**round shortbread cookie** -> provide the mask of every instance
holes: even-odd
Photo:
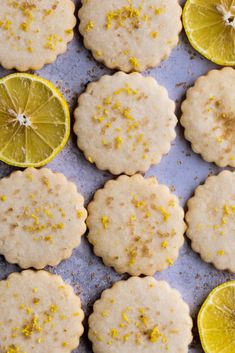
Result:
[[[102,257],[105,264],[109,266],[113,266],[117,272],[122,273],[127,272],[132,275],[139,275],[141,274],[150,275],[162,270],[172,265],[178,256],[179,250],[183,244],[184,240],[183,234],[185,230],[184,215],[184,211],[179,205],[177,197],[171,193],[169,189],[164,185],[160,185],[154,177],[146,178],[138,174],[131,177],[125,176],[121,176],[116,180],[108,181],[103,189],[97,191],[92,202],[88,205],[88,215],[87,223],[89,230],[88,239],[93,244],[95,254]]]
[[[151,277],[139,278],[133,277],[125,281],[118,281],[111,289],[105,290],[102,294],[101,299],[94,304],[94,311],[89,320],[89,339],[92,341],[94,353],[130,353],[134,351],[138,353],[187,353],[189,345],[192,339],[191,328],[192,330],[192,321],[190,315],[188,306],[183,300],[180,294],[177,290],[173,289],[164,281],[157,281]]]
[[[105,75],[97,82],[89,84],[85,93],[80,96],[78,100],[78,107],[75,111],[75,121],[74,130],[78,137],[77,141],[78,145],[84,152],[87,159],[91,162],[95,162],[98,168],[102,170],[108,169],[112,174],[119,174],[123,173],[131,175],[137,172],[145,172],[153,164],[159,163],[163,155],[167,153],[170,149],[171,143],[175,136],[175,127],[177,123],[177,119],[174,113],[175,105],[173,101],[169,99],[166,89],[158,84],[153,77],[145,77],[137,73],[127,74],[119,72],[112,76]]]
[[[44,271],[35,272],[28,270],[21,273],[12,273],[6,281],[0,281],[0,353],[69,353],[78,346],[80,337],[83,332],[83,327],[82,323],[84,316],[79,297],[75,295],[73,288],[65,283],[60,276],[54,275]]]
[[[204,261],[214,264],[215,267],[221,270],[229,270],[235,273],[235,192],[235,172],[223,171],[217,176],[211,176],[206,180],[205,184],[200,186],[196,189],[195,194],[188,202],[188,211],[186,215],[186,219],[188,226],[187,235],[191,240],[193,250],[199,253]]]
[[[177,45],[180,32],[182,28],[181,19],[180,19],[182,10],[177,0],[121,0],[117,1],[111,0],[103,0],[101,4],[95,0],[82,0],[82,6],[79,12],[80,23],[79,28],[80,33],[83,34],[85,47],[91,50],[95,59],[102,62],[110,68],[115,68],[126,72],[135,71],[142,71],[147,68],[156,66],[170,55],[172,49]]]
[[[200,77],[196,82],[194,87],[190,88],[187,93],[187,97],[182,106],[182,110],[183,114],[181,119],[181,123],[185,129],[185,137],[192,143],[192,147],[195,152],[201,154],[204,159],[209,162],[213,162],[222,167],[229,166],[235,167],[235,141],[234,137],[235,123],[235,92],[234,88],[235,82],[235,70],[231,68],[225,68],[221,70],[212,70],[205,76]]]
[[[18,171],[13,173],[8,177],[0,180],[0,220],[1,224],[0,241],[0,253],[11,263],[17,263],[20,267],[25,268],[33,267],[39,269],[49,265],[55,266],[64,259],[70,257],[73,249],[80,244],[81,238],[86,229],[85,221],[87,213],[83,206],[84,199],[77,191],[75,184],[69,182],[63,174],[55,173],[48,169],[44,168],[40,170],[29,168],[22,172]]]
[[[57,56],[65,52],[67,48],[67,43],[71,41],[73,37],[73,29],[76,24],[76,19],[74,15],[75,6],[71,0],[22,0],[18,1],[10,0],[1,0],[0,23],[0,64],[7,69],[15,68],[19,71],[26,71],[30,69],[37,70],[41,68],[46,64],[50,63],[56,60]]]

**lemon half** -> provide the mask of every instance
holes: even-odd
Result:
[[[208,59],[217,64],[225,66],[235,66],[235,0],[187,0],[183,13],[183,22],[186,33],[191,44],[196,50]]]
[[[203,348],[206,353],[235,353],[235,281],[231,281],[223,284],[213,290],[204,303],[199,313],[198,320],[198,325],[200,337]]]
[[[8,75],[0,80],[0,160],[11,165],[22,167],[38,167],[44,165],[54,158],[62,150],[68,139],[70,131],[70,115],[68,106],[64,98],[52,83],[40,77],[23,73]]]

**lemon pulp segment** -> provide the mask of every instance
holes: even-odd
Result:
[[[183,22],[186,33],[191,44],[196,50],[210,60],[220,65],[229,66],[235,65],[235,0],[187,0],[183,13]]]
[[[36,167],[41,166],[47,163],[59,153],[64,146],[68,139],[70,130],[70,116],[68,106],[65,100],[56,88],[48,81],[42,78],[32,75],[26,74],[12,74],[0,80],[0,160],[12,165],[23,167],[27,167],[32,166]]]
[[[199,332],[203,348],[206,353],[235,353],[235,281],[228,282],[214,289],[203,304],[198,317],[198,324]]]

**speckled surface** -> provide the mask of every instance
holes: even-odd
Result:
[[[111,269],[103,265],[102,261],[94,255],[84,235],[81,246],[73,252],[72,257],[62,263],[56,268],[47,268],[51,272],[60,274],[64,280],[73,286],[77,294],[80,294],[86,316],[85,324],[86,328],[79,349],[73,353],[91,353],[92,349],[87,337],[87,317],[91,311],[94,302],[105,288],[109,287],[116,281],[127,276],[119,276]],[[219,173],[219,168],[202,160],[200,156],[193,153],[189,144],[183,137],[183,129],[178,125],[177,130],[177,136],[168,155],[164,157],[160,165],[151,168],[146,175],[155,175],[160,182],[168,185],[179,197],[183,206],[199,184],[204,181],[209,174],[215,174]],[[191,249],[187,239],[179,257],[173,267],[161,273],[155,275],[156,279],[164,279],[181,292],[185,300],[190,306],[194,322],[199,309],[207,294],[216,286],[223,282],[235,279],[235,275],[225,272],[218,271],[214,267],[203,262]],[[64,94],[69,104],[72,113],[76,106],[77,97],[84,89],[88,82],[99,79],[102,74],[112,73],[102,65],[95,62],[88,51],[83,47],[81,38],[76,29],[76,34],[66,53],[58,58],[56,62],[43,68],[36,73],[52,81]],[[184,98],[187,87],[191,86],[197,77],[208,72],[216,66],[204,59],[191,48],[184,34],[181,34],[179,46],[172,52],[171,57],[157,68],[146,72],[144,74],[153,76],[168,89],[170,97],[177,102],[177,114],[180,118],[180,103]],[[85,198],[87,204],[97,189],[103,186],[105,181],[112,178],[111,174],[100,171],[84,159],[83,154],[77,149],[75,136],[72,132],[69,142],[63,151],[48,165],[51,169],[65,174],[71,181],[75,182],[78,188]],[[12,272],[19,271],[19,267],[6,263],[5,259],[0,256],[0,279],[4,279]],[[194,340],[188,353],[202,353],[195,323],[194,328]],[[14,169],[0,162],[0,178],[8,175]],[[6,76],[10,72],[0,68],[0,77]],[[80,0],[75,0],[78,9]]]

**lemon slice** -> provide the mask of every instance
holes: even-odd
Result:
[[[210,60],[217,64],[225,66],[231,66],[235,65],[235,0],[187,0],[183,13],[183,22],[186,33],[191,44],[196,50]]]
[[[198,318],[198,324],[199,332],[203,348],[206,353],[235,353],[235,281],[231,281],[223,284],[213,290],[204,303],[200,311]]]
[[[68,139],[70,131],[70,115],[67,103],[58,90],[48,81],[37,76],[23,73],[8,75],[0,80],[0,160],[11,165],[22,167],[38,167],[47,163],[51,160],[62,150]]]

